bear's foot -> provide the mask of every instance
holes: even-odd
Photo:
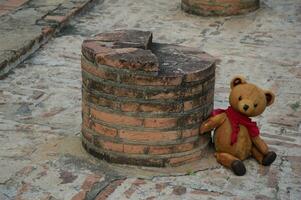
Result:
[[[271,151],[269,151],[264,157],[262,161],[262,165],[267,166],[271,165],[275,160],[277,156],[275,152]]]
[[[238,176],[242,176],[246,173],[246,169],[245,166],[242,161],[238,160],[236,160],[232,162],[231,167],[231,168],[235,175],[236,174]]]

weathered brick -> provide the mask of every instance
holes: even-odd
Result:
[[[48,36],[54,33],[55,29],[51,27],[43,27],[42,29],[42,33],[44,36]]]
[[[2,0],[1,5],[4,6],[5,6],[13,8],[19,8],[17,7],[21,6],[28,1],[30,0],[7,0],[3,2]]]
[[[182,137],[184,138],[191,137],[199,135],[199,127],[196,128],[183,130],[182,133]]]
[[[151,128],[165,128],[176,127],[177,125],[177,123],[178,119],[176,118],[145,118],[144,121],[144,127]]]
[[[119,97],[137,98],[144,99],[159,99],[157,100],[166,99],[176,99],[181,97],[181,91],[176,91],[154,90],[149,90],[132,86],[133,87],[125,87],[125,85],[114,85],[103,82],[96,81],[92,80],[85,76],[83,76],[83,85],[90,91],[94,90],[100,92],[107,94],[112,95]]]
[[[146,153],[147,147],[146,145],[134,145],[124,144],[124,153],[135,154],[142,154]]]
[[[183,152],[191,150],[194,148],[194,142],[189,142],[191,143],[186,143],[174,145],[156,146],[150,146],[149,149],[148,153],[151,154],[159,155],[164,154],[169,154]]]
[[[98,96],[97,96],[90,92],[88,92],[84,89],[83,88],[82,94],[83,98],[82,99],[85,104],[89,103],[100,106],[107,107],[113,109],[119,109],[120,106],[118,102],[108,99]]]
[[[173,153],[183,152],[191,150],[195,147],[195,142],[192,142],[188,143],[182,143],[184,144],[175,145],[173,149]]]
[[[213,58],[207,54],[204,54],[204,56],[208,57],[208,60],[204,60],[201,62],[205,62],[202,64],[208,67],[207,68],[197,71],[193,73],[186,74],[184,80],[186,82],[195,82],[204,80],[209,76],[210,76],[215,73],[215,65],[212,61]]]
[[[152,142],[157,141],[166,141],[175,140],[179,138],[180,138],[180,134],[176,131],[165,131],[167,132],[159,131],[151,131],[153,132],[147,131],[134,131],[124,130],[120,130],[119,133],[118,132],[120,138],[129,140],[134,141],[148,141]]]
[[[194,108],[196,104],[200,104],[197,102],[195,101],[197,100],[188,100],[190,101],[185,101],[184,104],[184,111],[190,110]]]
[[[156,56],[149,50],[145,50],[134,48],[128,48],[114,49],[103,47],[102,46],[103,50],[102,51],[98,51],[96,55],[96,61],[98,64],[107,65],[113,67],[122,69],[137,70],[145,71],[150,72],[157,72],[159,69],[159,64]]]
[[[140,178],[137,178],[132,184],[136,186],[138,186],[146,184],[146,181]]]
[[[118,31],[111,32],[107,32],[98,34],[93,38],[91,40],[99,41],[103,43],[104,45],[108,46],[112,46],[112,48],[134,48],[149,49],[152,41],[152,33],[149,31],[129,30],[116,30]]]
[[[168,146],[151,146],[149,149],[149,154],[155,154],[153,155],[159,154],[157,155],[164,154],[168,154],[173,153],[172,151],[172,147]]]
[[[145,76],[134,74],[123,74],[125,75],[121,75],[120,78],[121,82],[128,84],[134,85],[153,86],[176,86],[181,84],[182,82],[182,77],[180,76],[172,76],[168,77],[162,76]]]
[[[97,123],[93,123],[92,125],[92,129],[96,131],[97,133],[102,134],[106,136],[115,137],[117,136],[117,129],[107,127],[103,125]]]
[[[178,97],[181,97],[181,92],[179,91],[166,91],[162,92],[153,92],[145,93],[146,98],[149,99],[174,99]]]
[[[204,111],[201,112],[200,110],[199,112],[193,113],[184,117],[180,120],[180,124],[184,124],[188,125],[200,123],[204,118],[204,113],[203,113]],[[209,106],[204,106],[207,107]]]
[[[101,176],[97,174],[91,174],[87,176],[83,183],[81,187],[81,191],[75,195],[73,196],[71,200],[85,200],[86,198],[86,193],[90,191],[94,185],[95,183],[99,182],[102,177],[103,176]]]
[[[87,114],[89,115],[90,113],[90,108],[88,106],[85,102],[82,102],[82,113]]]
[[[123,103],[120,105],[120,109],[123,111],[128,112],[137,112],[139,110],[140,106],[140,104],[138,103],[133,103],[129,102],[131,103]]]
[[[101,175],[97,174],[91,174],[87,176],[84,181],[81,187],[81,189],[86,191],[90,191],[94,184],[98,182],[99,182],[102,177]]]
[[[83,70],[98,77],[102,79],[107,80],[117,81],[117,79],[118,75],[116,73],[110,72],[105,71],[89,62],[83,57],[82,56],[81,62],[81,66],[82,70]]]
[[[144,119],[138,118],[127,116],[110,113],[105,112],[97,110],[93,108],[90,108],[90,112],[92,117],[99,120],[112,124],[116,124],[136,126],[142,126],[143,120]]]
[[[181,165],[181,164],[190,162],[200,159],[201,155],[201,151],[200,151],[184,156],[172,158],[169,159],[169,164],[172,166],[176,166]]]
[[[203,85],[201,84],[197,84],[197,85],[185,88],[184,93],[184,97],[193,96],[191,95],[199,94],[203,92]]]
[[[85,77],[84,75],[82,82],[83,80],[83,84],[87,89],[90,93],[93,90],[111,95],[122,97],[137,98],[143,98],[144,96],[144,92],[143,90],[139,90],[132,88],[127,88],[120,86],[115,86],[101,82],[98,82]]]
[[[115,180],[113,181],[98,194],[95,200],[106,200],[116,189],[118,187],[125,181],[123,179],[119,180],[121,179],[117,180]]]
[[[129,102],[127,103],[122,103],[120,108],[121,108],[122,111],[129,112],[168,112],[180,112],[182,107],[180,103],[176,104],[177,103],[169,104],[165,104],[139,103]]]
[[[214,96],[214,92],[213,90],[206,93],[202,94],[202,96],[198,97],[196,97],[190,100],[184,101],[184,111],[188,111],[194,109],[195,109],[202,106],[208,105],[213,102]]]
[[[106,141],[102,140],[98,138],[94,140],[94,144],[99,147],[106,150],[118,152],[123,152],[123,144],[116,143],[108,141]]]
[[[82,53],[85,57],[87,59],[93,62],[95,61],[96,54],[99,52],[102,52],[104,49],[105,48],[94,41],[84,41],[82,45]]]
[[[85,200],[86,196],[87,191],[86,193],[86,191],[81,191],[75,195],[70,199],[73,200]]]
[[[92,134],[87,132],[87,131],[82,130],[82,135],[85,139],[91,143],[93,142],[93,135]]]
[[[67,16],[53,15],[47,15],[44,19],[44,20],[52,22],[56,22],[62,24],[60,23],[65,23],[67,20],[68,19]]]

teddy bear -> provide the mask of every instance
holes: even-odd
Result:
[[[209,118],[205,121],[204,121],[200,127],[200,133],[203,134],[209,132],[214,129],[214,142],[216,151],[215,156],[218,162],[222,165],[232,170],[236,175],[241,176],[246,173],[246,168],[242,161],[251,156],[255,158],[262,165],[267,166],[273,163],[276,158],[276,153],[269,150],[268,146],[260,136],[258,126],[249,118],[257,116],[264,112],[265,108],[274,103],[275,95],[270,91],[261,89],[261,88],[251,83],[247,82],[245,77],[237,75],[233,78],[230,85],[231,89],[229,100],[230,106],[224,110],[220,109],[214,110]]]

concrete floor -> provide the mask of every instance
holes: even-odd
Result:
[[[0,199],[49,199],[78,199],[86,195],[86,199],[93,199],[108,196],[108,199],[253,199],[300,199],[301,195],[301,71],[301,2],[297,0],[263,0],[260,9],[247,15],[230,17],[204,18],[183,13],[180,9],[180,0],[106,0],[81,17],[76,18],[57,36],[0,82]],[[266,110],[264,114],[256,119],[260,126],[262,136],[272,149],[277,152],[278,158],[271,167],[259,166],[254,159],[246,160],[247,174],[239,178],[215,162],[212,152],[205,159],[194,165],[193,170],[188,166],[175,170],[170,169],[162,170],[112,165],[94,159],[83,150],[80,143],[81,105],[81,90],[80,47],[83,40],[92,35],[103,31],[129,28],[149,30],[154,33],[154,41],[179,44],[201,48],[219,59],[216,74],[215,107],[228,107],[229,82],[234,74],[243,74],[251,82],[274,91],[276,95],[276,103]]]

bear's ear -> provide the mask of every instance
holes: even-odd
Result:
[[[264,92],[266,99],[267,104],[266,105],[268,106],[272,105],[275,99],[275,97],[274,93],[268,90],[264,91]]]
[[[233,78],[230,85],[231,87],[231,89],[236,86],[240,84],[242,84],[246,83],[246,78],[242,76],[238,75],[234,77]]]

